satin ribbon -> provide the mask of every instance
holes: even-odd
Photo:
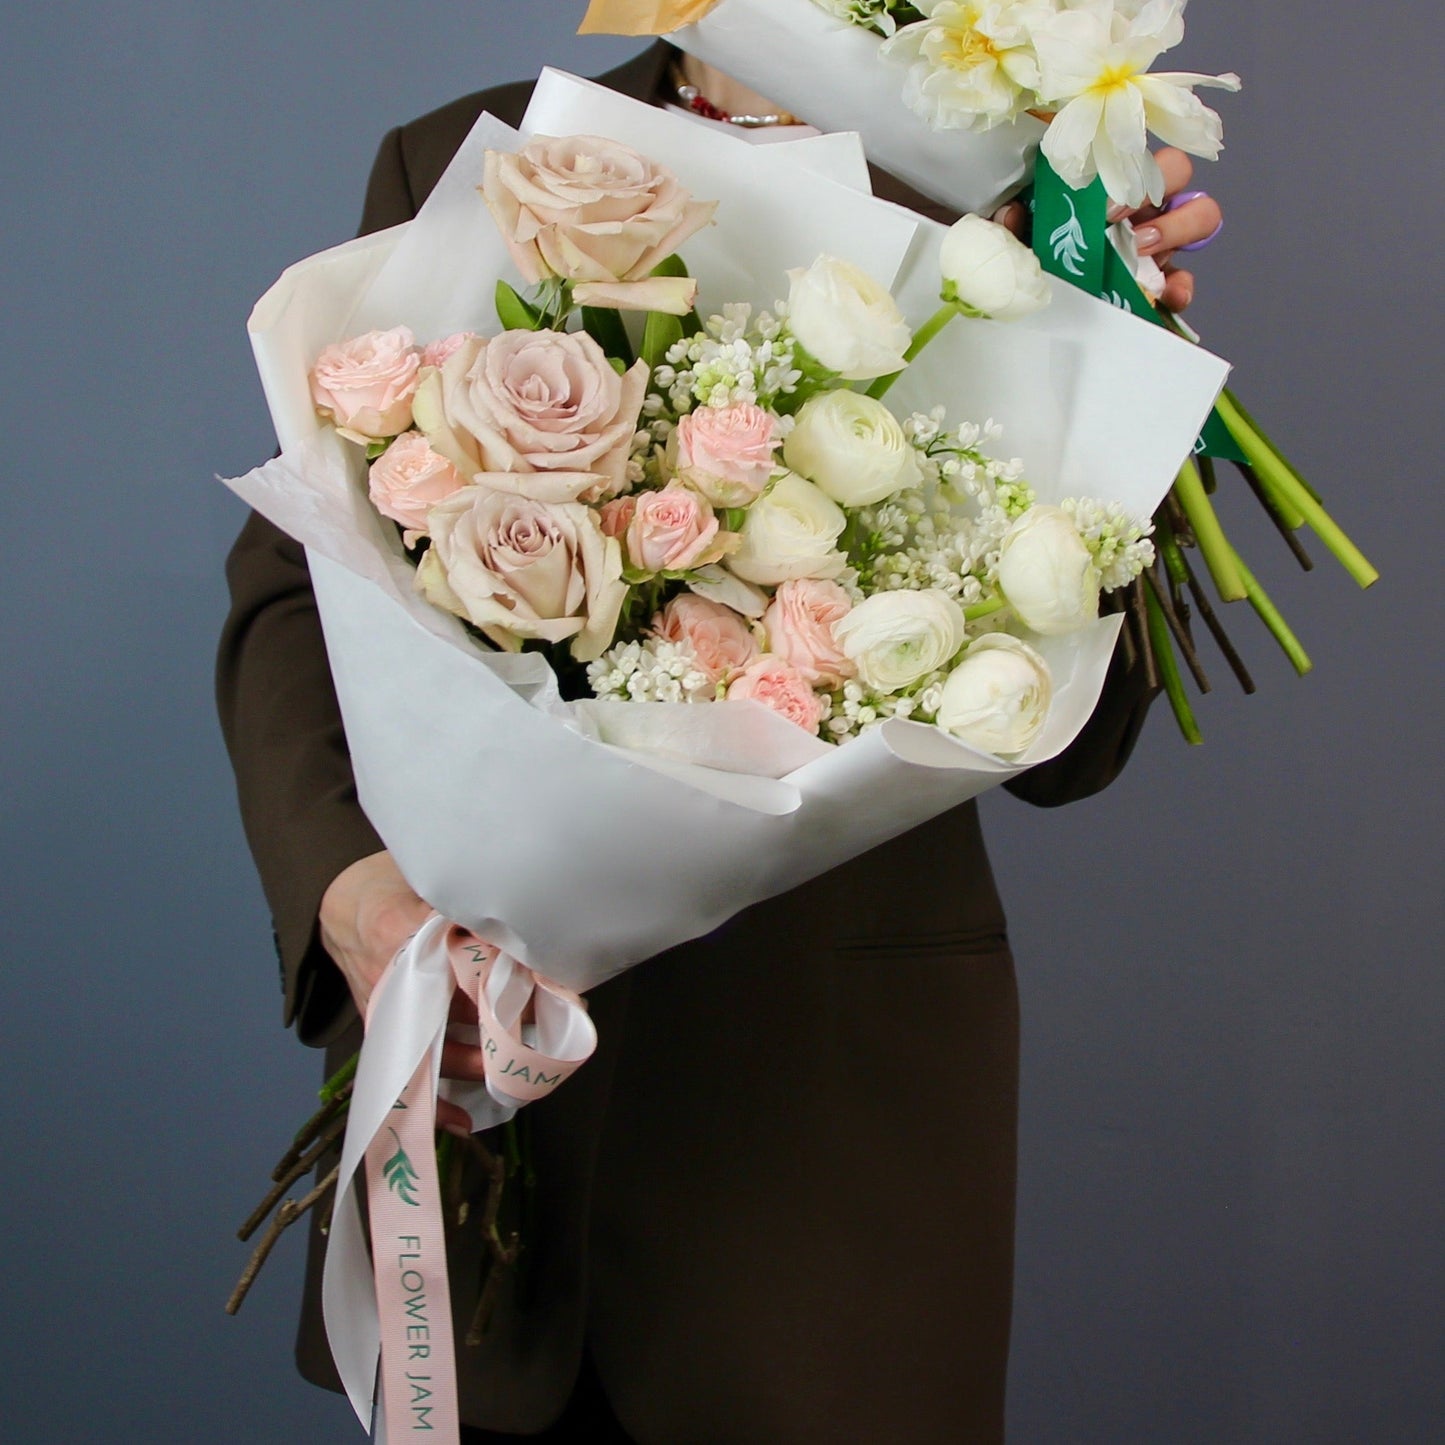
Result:
[[[610,34],[630,36],[661,35],[670,33],[700,20],[718,5],[722,0],[592,0],[578,31],[579,34]]]
[[[477,1006],[486,1085],[445,1085],[442,1092],[469,1110],[476,1129],[509,1119],[519,1105],[547,1096],[575,1071],[595,1049],[596,1034],[582,999],[444,919],[433,916],[398,953],[372,994],[348,1119],[323,1279],[323,1305],[328,1337],[343,1386],[361,1422],[380,1444],[421,1437],[451,1445],[459,1440],[454,1341],[434,1132],[443,1043],[459,1031],[447,1021],[452,999],[458,988]],[[365,1167],[372,1248],[365,1243],[356,1184]]]

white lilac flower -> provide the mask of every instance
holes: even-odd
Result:
[[[713,699],[716,690],[689,650],[681,644],[650,638],[616,645],[588,666],[588,682],[594,695],[602,701],[627,701],[695,702]]]
[[[1241,82],[1234,73],[1215,76],[1184,72],[1147,73],[1156,58],[1182,39],[1184,0],[1150,0],[1140,8],[1110,0],[1078,0],[1072,8],[1055,14],[1032,32],[1040,68],[1039,94],[1044,103],[1058,109],[1042,141],[1042,151],[1068,185],[1082,188],[1099,175],[1111,199],[1129,206],[1140,206],[1147,197],[1158,205],[1164,194],[1164,177],[1148,148],[1149,131],[1167,144],[1208,159],[1216,159],[1222,146],[1222,122],[1192,92],[1196,85],[1238,90]]]
[[[1034,0],[914,0],[925,18],[898,31],[881,49],[885,57],[910,65],[903,96],[910,108],[937,129],[985,130],[1012,120],[1036,103],[1039,71],[1030,28],[1045,19],[1053,7]]]
[[[1103,591],[1110,592],[1126,585],[1154,563],[1155,549],[1151,539],[1152,523],[1141,523],[1119,504],[1084,498],[1065,500],[1060,507],[1071,519],[1081,538],[1093,557]]]

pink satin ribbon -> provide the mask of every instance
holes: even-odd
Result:
[[[381,1373],[385,1437],[389,1444],[419,1436],[453,1445],[459,1440],[455,1355],[440,1184],[435,1152],[437,1058],[426,1056],[365,1150],[373,1269],[381,1337]],[[477,1007],[485,1072],[489,1083],[518,1102],[531,1102],[550,1094],[586,1060],[557,1061],[522,1042],[518,1031],[499,1024],[488,988],[501,951],[454,925],[444,939],[456,987]],[[510,986],[527,985],[580,1008],[585,1007],[578,995],[511,962]]]

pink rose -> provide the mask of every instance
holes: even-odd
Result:
[[[690,651],[698,668],[715,684],[742,670],[759,655],[759,647],[745,620],[731,609],[690,593],[684,593],[672,598],[652,620],[651,631],[660,639],[684,646]]]
[[[596,136],[557,138],[537,137],[516,153],[486,152],[482,195],[523,277],[533,286],[553,276],[574,282],[574,299],[580,304],[686,315],[695,300],[696,282],[686,278],[653,278],[650,272],[712,218],[716,203],[696,203],[671,172],[622,144]]]
[[[425,372],[415,403],[416,423],[433,447],[473,482],[545,502],[596,501],[615,495],[626,484],[627,464],[648,379],[647,365],[640,361],[620,377],[597,342],[583,332],[567,334],[545,331],[507,331],[488,341],[475,337],[463,342],[438,372]]]
[[[375,331],[326,347],[317,359],[310,376],[312,398],[319,412],[331,418],[340,432],[362,442],[394,436],[406,430],[412,421],[412,404],[421,364],[411,331],[402,326],[389,331]]]
[[[412,431],[400,435],[383,454],[372,463],[369,473],[369,496],[378,510],[410,531],[425,532],[428,508],[464,487],[465,480],[450,463],[433,451],[422,434]]]
[[[610,500],[599,508],[600,525],[607,536],[619,539],[623,538],[632,519],[637,503],[636,496],[630,494]]]
[[[660,491],[640,492],[625,536],[629,563],[638,570],[651,573],[678,572],[717,561],[724,553],[731,534],[720,534],[717,518],[707,502],[684,484],[674,481]]]
[[[726,693],[727,701],[752,700],[770,708],[811,733],[816,733],[829,708],[826,700],[815,693],[805,678],[781,659],[769,654],[762,654],[753,661],[742,674],[731,682]]]
[[[788,580],[779,585],[763,619],[770,650],[804,676],[811,685],[833,689],[857,672],[835,639],[832,626],[851,611],[852,603],[846,591],[835,582],[818,579]]]
[[[470,340],[479,339],[474,332],[459,332],[442,339],[430,342],[421,350],[421,365],[440,368],[446,360]]]
[[[626,591],[619,543],[603,534],[595,512],[578,503],[547,504],[479,487],[468,487],[432,508],[427,519],[433,542],[417,570],[417,584],[431,602],[469,620],[500,648],[517,651],[528,638],[556,642],[571,637],[573,655],[583,662],[595,659],[610,645]]]
[[[745,507],[758,498],[766,487],[775,467],[774,452],[778,444],[774,417],[758,406],[744,403],[721,408],[703,407],[681,417],[675,430],[677,450],[676,465],[680,476],[717,507]]]

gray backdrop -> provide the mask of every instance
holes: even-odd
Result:
[[[1247,614],[1231,616],[1263,691],[1244,700],[1223,675],[1202,710],[1207,746],[1187,750],[1161,705],[1127,775],[1101,799],[1047,815],[995,794],[985,808],[1020,963],[1026,1023],[1012,1422],[1018,1442],[1422,1441],[1440,1438],[1445,1169],[1441,1161],[1442,1012],[1438,738],[1439,364],[1424,348],[1443,322],[1434,242],[1445,230],[1431,137],[1443,22],[1435,7],[1197,0],[1179,67],[1242,72],[1246,93],[1222,99],[1230,154],[1205,177],[1230,215],[1226,239],[1201,260],[1196,324],[1238,367],[1237,382],[1386,574],[1366,596],[1330,564],[1304,579],[1249,507],[1229,505],[1253,562],[1298,624],[1318,666],[1299,682]],[[211,652],[224,607],[220,565],[241,510],[210,478],[262,460],[272,445],[242,328],[249,305],[284,265],[351,233],[374,146],[385,129],[460,93],[557,63],[595,73],[633,47],[571,37],[581,0],[383,6],[364,0],[53,3],[10,14],[4,136],[6,563],[0,571],[5,668],[3,1087],[9,1105],[1,1189],[5,1435],[37,1442],[355,1440],[344,1404],[298,1381],[288,1360],[302,1241],[290,1239],[236,1322],[219,1309],[246,1252],[229,1236],[313,1084],[315,1060],[283,1033],[265,912],[244,849],[210,700]]]

